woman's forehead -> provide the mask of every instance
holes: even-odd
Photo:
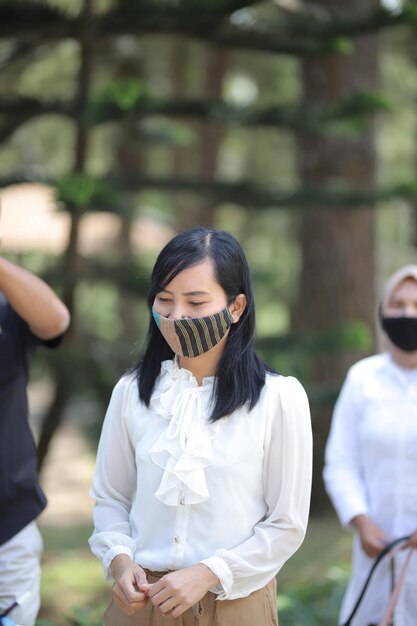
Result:
[[[188,267],[181,271],[170,281],[166,284],[165,289],[170,290],[174,290],[188,288],[194,291],[205,291],[218,288],[221,288],[216,278],[213,265],[210,259],[206,259],[198,264]]]
[[[383,309],[388,303],[391,299],[394,293],[399,287],[403,282],[409,279],[417,281],[417,265],[407,265],[400,268],[389,277],[386,283],[381,301]]]
[[[405,297],[409,296],[414,298],[417,297],[417,280],[413,277],[406,277],[400,282],[398,284],[392,291],[390,296],[390,300],[400,297]]]

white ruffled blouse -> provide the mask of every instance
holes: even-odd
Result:
[[[161,482],[155,496],[167,505],[176,506],[181,496],[184,504],[198,504],[210,498],[205,477],[205,469],[213,464],[213,450],[212,441],[219,431],[219,423],[210,423],[209,418],[211,411],[211,399],[214,377],[206,378],[201,386],[194,385],[190,386],[190,373],[172,361],[165,361],[162,365],[162,375],[158,386],[152,397],[151,406],[155,413],[167,420],[164,429],[149,452],[151,458],[163,471]]]
[[[106,415],[100,440],[91,495],[96,501],[94,512],[95,531],[90,539],[91,549],[102,561],[108,577],[111,560],[118,554],[125,553],[143,567],[157,571],[173,570],[203,562],[219,577],[221,584],[212,590],[221,600],[244,597],[267,584],[302,543],[307,526],[311,481],[311,425],[307,398],[301,384],[294,378],[267,374],[266,383],[256,406],[250,411],[245,407],[214,423],[210,422],[214,377],[205,378],[200,387],[190,372],[179,367],[176,361],[163,361],[149,409],[139,400],[136,380],[131,376],[124,376],[115,387]]]

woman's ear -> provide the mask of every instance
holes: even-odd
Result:
[[[245,294],[239,294],[234,300],[230,308],[230,310],[233,316],[233,324],[238,322],[246,307],[247,300]]]

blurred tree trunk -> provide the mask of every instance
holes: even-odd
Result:
[[[313,333],[322,331],[354,321],[365,322],[373,334],[374,316],[374,213],[372,208],[353,209],[348,206],[336,209],[329,206],[317,206],[307,210],[301,219],[300,236],[302,255],[299,301],[294,312],[294,321],[297,328]],[[367,190],[375,186],[375,148],[372,124],[362,131],[345,137],[304,133],[298,136],[300,178],[305,187],[342,183]],[[304,90],[304,104],[312,109],[330,105],[361,90],[374,90],[377,85],[377,36],[373,35],[353,38],[354,52],[344,55],[306,58],[302,65],[302,79]],[[313,416],[315,452],[312,507],[316,512],[325,507],[327,502],[321,477],[324,451],[332,408],[328,402],[314,407]],[[315,358],[312,369],[312,387],[319,388],[322,381],[337,388],[343,380],[349,366],[364,354],[353,350]],[[336,18],[352,17],[379,5],[376,0],[352,0],[348,3],[331,0],[320,0],[314,3]]]
[[[84,0],[82,13],[80,21],[80,62],[77,101],[80,112],[76,127],[76,138],[73,170],[73,174],[85,174],[86,168],[90,136],[89,127],[84,118],[83,113],[91,91],[93,50],[94,50],[93,21],[93,0]],[[81,216],[72,212],[68,243],[63,260],[62,276],[63,284],[63,299],[71,314],[71,324],[65,338],[67,345],[73,349],[77,339],[77,324],[75,296],[76,280],[80,259],[77,245]],[[55,391],[52,403],[43,421],[38,446],[38,463],[39,471],[42,469],[51,441],[61,422],[62,416],[70,395],[70,386],[69,377],[65,364],[61,358],[55,373]]]
[[[146,172],[146,143],[141,140],[136,121],[131,116],[127,116],[120,123],[115,134],[115,162],[114,167],[117,178],[123,187],[125,178]],[[133,193],[125,192],[125,205],[119,215],[121,222],[121,228],[119,234],[119,260],[123,267],[130,268],[135,266],[135,257],[131,239],[132,229],[135,217],[136,207],[139,197],[139,193]],[[133,343],[138,335],[139,324],[136,309],[136,299],[132,293],[128,293],[123,287],[117,286],[119,293],[119,313],[122,326],[121,336],[129,343],[129,339]],[[115,78],[134,80],[143,83],[143,63],[139,60],[137,54],[128,53],[121,53],[115,71]]]
[[[200,133],[201,167],[201,175],[203,180],[211,180],[216,177],[219,154],[224,133],[223,128],[218,123],[209,121],[202,124]],[[207,47],[206,92],[206,98],[211,101],[221,101],[223,93],[223,84],[224,78],[227,68],[227,54],[223,49],[212,46]],[[210,228],[214,227],[214,211],[217,205],[208,198],[203,196],[201,200],[200,215],[200,224]]]
[[[188,90],[188,74],[189,44],[184,38],[176,37],[173,43],[171,71],[172,89],[172,96],[177,99],[182,99],[186,97]],[[174,195],[174,204],[178,230],[181,231],[195,225],[195,216],[198,209],[197,199],[194,195],[184,192],[180,192]],[[179,178],[195,173],[195,146],[176,145],[173,150],[173,176]],[[195,123],[189,120],[190,129],[195,130]]]
[[[174,149],[174,175],[179,177],[192,174],[200,174],[201,179],[211,181],[216,177],[219,153],[224,132],[220,124],[212,121],[205,121],[199,124],[189,122],[199,135],[199,160],[195,158],[195,147],[191,148],[179,146]],[[178,225],[180,230],[198,225],[202,225],[210,228],[214,226],[214,211],[217,205],[214,201],[203,195],[197,200],[188,193],[177,194],[176,208],[179,219]],[[223,50],[209,44],[206,48],[206,79],[204,87],[204,98],[209,101],[222,101],[223,82],[227,66],[227,53]],[[177,39],[174,45],[172,61],[172,69],[173,93],[174,97],[181,98],[188,92],[187,69],[188,47],[185,41]]]

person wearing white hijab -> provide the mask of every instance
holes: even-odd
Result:
[[[352,562],[352,574],[341,606],[340,623],[344,623],[350,614],[375,559],[387,543],[401,536],[411,535],[408,545],[417,548],[417,265],[408,265],[395,272],[387,282],[379,311],[379,315],[386,351],[359,361],[349,371],[336,404],[326,449],[324,475],[326,488],[342,524],[354,531]],[[386,558],[378,567],[361,605],[350,626],[366,626],[379,623],[385,614],[392,588],[406,556],[406,551],[402,550],[391,560]],[[394,626],[417,626],[417,557],[414,553],[394,614]]]

